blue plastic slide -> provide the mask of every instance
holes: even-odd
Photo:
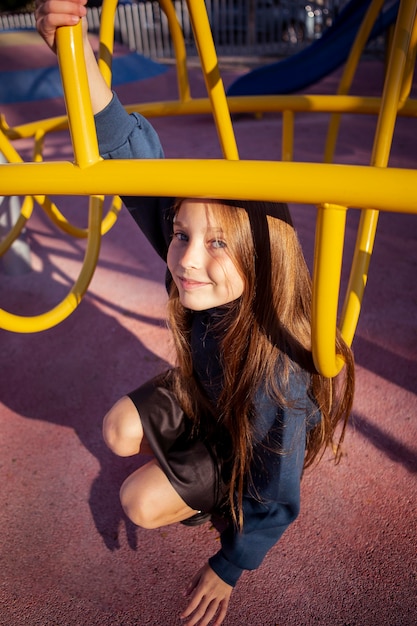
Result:
[[[336,69],[345,62],[363,19],[372,0],[351,0],[340,13],[331,27],[326,30],[321,37],[306,48],[292,56],[282,60],[256,69],[240,77],[232,83],[227,92],[227,96],[276,95],[294,93],[318,81]],[[381,12],[370,35],[370,39],[377,37],[395,20],[398,10],[399,2],[395,2]]]

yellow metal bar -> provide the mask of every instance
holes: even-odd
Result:
[[[100,160],[83,53],[82,38],[82,23],[77,26],[60,28],[57,32],[57,53],[60,66],[69,123],[77,169],[84,169]],[[84,262],[78,279],[68,295],[53,309],[43,314],[30,317],[16,315],[0,309],[0,327],[10,331],[23,332],[37,332],[51,327],[62,321],[74,310],[81,300],[93,276],[98,258],[101,240],[101,231],[103,196],[91,194],[89,214],[88,239]],[[16,161],[21,159],[17,156],[13,155]],[[35,163],[34,165],[43,165],[43,163]],[[40,159],[40,154],[34,154]]]
[[[340,112],[352,114],[358,114],[377,115],[380,110],[381,99],[377,97],[322,95],[286,95],[284,96],[257,96],[231,97],[227,100],[229,109],[231,113],[279,112],[290,110],[294,112],[317,113],[327,113]],[[189,115],[196,114],[212,114],[211,101],[207,98],[195,98],[184,103],[177,100],[149,103],[138,103],[125,106],[128,112],[136,111],[150,118],[156,117]],[[45,133],[62,131],[68,128],[68,122],[66,117],[56,117],[20,125],[10,128],[6,123],[4,117],[0,115],[0,128],[9,140],[33,137],[40,128]],[[398,115],[402,117],[417,117],[417,100],[409,99],[399,104]]]
[[[26,196],[22,204],[19,217],[8,233],[3,237],[0,243],[0,257],[6,252],[21,233],[32,213],[34,204],[33,200],[30,196]],[[0,152],[8,160],[16,158],[21,162],[22,160],[2,130],[0,128]],[[13,194],[17,196],[21,194]]]
[[[417,4],[417,0],[403,0],[400,4],[397,22],[394,34],[394,40],[382,97],[381,110],[378,121],[373,151],[370,164],[379,167],[387,167],[400,99],[402,91],[407,60],[409,54],[411,38],[415,17]]]
[[[399,102],[400,106],[408,99],[411,91],[413,81],[416,58],[417,50],[417,21],[415,18],[413,29],[411,35],[411,39],[410,44],[409,51],[407,56],[402,89],[400,96]]]
[[[62,231],[76,238],[88,238],[88,228],[84,228],[78,227],[69,222],[59,210],[56,204],[52,203],[47,196],[36,196],[35,199],[54,224]],[[119,196],[115,196],[112,201],[110,208],[103,219],[100,230],[101,235],[105,235],[113,226],[120,212],[122,204]],[[104,195],[96,194],[100,202],[104,203]]]
[[[68,317],[75,309],[78,305],[87,289],[95,270],[99,253],[101,240],[100,229],[102,214],[102,203],[93,197],[90,202],[89,217],[89,234],[87,247],[83,264],[79,277],[68,295],[53,309],[43,314],[30,317],[15,315],[0,308],[0,328],[13,332],[26,333],[38,332],[53,327]]]
[[[45,134],[49,132],[56,132],[68,129],[68,121],[67,116],[59,116],[18,125],[14,127],[10,127],[7,123],[4,115],[0,113],[0,130],[3,131],[9,140],[14,140],[23,138],[34,137],[39,130],[42,130]]]
[[[108,86],[111,86],[112,76],[112,63],[114,44],[114,21],[118,0],[105,0],[102,4],[102,9],[100,18],[99,45],[98,64],[100,71]]]
[[[69,235],[79,238],[86,238],[88,235],[88,229],[77,227],[69,222],[54,203],[46,196],[46,195],[35,194],[34,198],[37,203],[56,226]],[[21,214],[13,229],[3,241],[0,250],[2,255],[6,250],[17,237],[25,225],[31,214],[33,209],[33,201],[27,199],[22,205]],[[101,235],[106,234],[114,224],[121,209],[121,200],[117,195],[113,200],[110,208],[105,217],[101,226]],[[4,155],[8,161],[16,163],[23,163],[22,158],[2,131],[0,129],[0,150]],[[42,162],[41,147],[38,142],[42,142],[44,134],[40,129],[35,135],[35,143],[34,162]],[[15,195],[23,195],[19,193]]]
[[[238,152],[229,110],[222,80],[220,74],[216,52],[213,40],[204,0],[187,0],[187,4],[204,77],[211,104],[218,135],[224,157],[227,159],[235,160],[239,158]]]
[[[294,113],[300,112],[309,113],[327,113],[340,112],[354,114],[376,115],[380,112],[381,99],[377,97],[312,95],[296,96],[255,96],[231,97],[227,99],[228,107],[231,113],[276,112],[282,112],[288,110]],[[211,104],[209,99],[203,98],[194,98],[189,101],[182,103],[177,100],[158,102],[130,104],[125,107],[128,112],[136,111],[148,118],[170,116],[176,116],[211,113]],[[398,115],[405,117],[417,117],[417,100],[408,100],[398,109]]]
[[[34,137],[34,148],[33,161],[36,162],[41,162],[43,159],[43,149],[45,133],[40,129],[38,129]]]
[[[387,168],[399,105],[407,77],[406,70],[409,66],[409,58],[414,57],[415,51],[410,47],[416,14],[417,6],[417,0],[401,0],[398,15],[387,73],[371,159],[371,166],[379,168]],[[351,271],[342,313],[341,330],[343,337],[352,342],[356,329],[367,279],[370,261],[373,249],[378,219],[378,213],[376,209],[372,209],[365,203],[368,208],[362,214],[358,231]]]
[[[294,156],[294,124],[295,116],[293,110],[284,110],[282,118],[283,125],[282,138],[282,161],[292,161]]]
[[[297,163],[269,161],[232,161],[221,159],[166,159],[162,160],[108,160],[99,162],[87,169],[81,169],[68,162],[57,162],[4,164],[0,181],[0,195],[29,195],[44,192],[51,195],[92,195],[102,193],[107,196],[117,194],[128,195],[235,198],[241,199],[278,200],[304,204],[323,204],[327,202],[344,206],[357,207],[366,206],[384,211],[417,213],[417,171],[409,169],[315,163]],[[300,185],[299,180],[309,180],[309,185]]]
[[[185,102],[191,98],[188,72],[187,67],[186,48],[184,38],[175,10],[172,0],[159,0],[161,6],[168,20],[169,29],[174,49],[176,62],[177,80],[179,96],[181,102]]]
[[[380,11],[384,3],[384,0],[373,0],[369,7],[357,34],[353,45],[348,57],[340,83],[338,88],[337,95],[342,96],[348,94],[362,53]],[[333,161],[334,155],[341,118],[340,114],[331,116],[329,124],[325,147],[324,160],[327,164]]]
[[[314,259],[313,294],[312,335],[313,357],[317,370],[329,377],[336,376],[343,367],[343,361],[335,354],[337,319],[341,274],[344,238],[346,207],[334,205],[318,206],[316,230],[316,243]],[[361,56],[373,26],[385,0],[373,0],[360,27],[349,55],[337,93],[338,97],[342,99],[349,91]],[[324,162],[329,163],[333,161],[341,117],[340,112],[331,116],[326,139],[324,155]],[[347,319],[345,309],[342,318],[342,337],[351,346],[351,341],[346,332],[346,321],[356,325],[358,317],[354,323],[351,311]],[[357,265],[353,272],[357,277],[359,269]],[[356,312],[359,316],[360,304]]]
[[[87,167],[99,160],[98,146],[89,92],[88,81],[83,52],[82,33],[82,23],[72,27],[62,27],[58,29],[56,34],[57,46],[57,53],[61,74],[72,142],[76,164],[82,168]]]
[[[174,6],[171,0],[159,0],[159,3],[166,16],[176,59],[177,81],[180,101],[185,101],[190,99],[190,90],[188,74],[186,62],[186,49],[183,35],[175,10]],[[102,12],[100,17],[99,50],[98,62],[100,70],[108,85],[111,86],[112,76],[112,61],[114,45],[114,19],[117,6],[119,0],[104,0],[102,7]]]
[[[338,305],[343,253],[346,217],[347,207],[330,204],[318,206],[316,227],[313,282],[312,325],[312,349],[315,366],[324,376],[333,377],[339,373],[344,364],[344,360],[335,353]]]
[[[340,328],[343,337],[348,345],[352,344],[361,308],[362,301],[367,281],[369,268],[374,242],[379,212],[368,210],[361,212],[361,217],[349,281],[344,307],[342,312]]]

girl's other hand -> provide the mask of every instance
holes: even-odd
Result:
[[[35,13],[37,30],[50,48],[55,52],[56,48],[55,36],[57,28],[61,26],[75,26],[87,13],[86,6],[87,0],[36,0],[36,4]]]
[[[207,563],[197,574],[193,579],[185,594],[190,600],[188,606],[181,615],[181,619],[186,620],[187,626],[207,626],[213,620],[213,626],[220,626],[223,622],[226,615],[230,598],[233,588],[218,577]]]

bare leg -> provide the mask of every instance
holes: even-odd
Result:
[[[125,457],[134,455],[140,453],[152,455],[152,451],[149,446],[145,438],[139,414],[132,400],[127,396],[123,396],[110,410],[103,419],[103,437],[106,444],[116,455]]]
[[[198,512],[188,506],[177,493],[162,470],[157,461],[153,459],[130,475],[121,486],[120,497],[121,503],[126,514],[132,522],[141,527],[151,529],[185,520]]]
[[[185,520],[197,512],[189,507],[176,492],[156,460],[154,459],[134,472],[126,479],[121,488],[120,495],[121,503],[127,516],[137,525],[146,528],[155,528]],[[134,404],[128,396],[124,396],[112,407],[103,420],[103,438],[107,445],[115,454],[125,457],[141,453],[154,456],[145,437],[139,414]]]

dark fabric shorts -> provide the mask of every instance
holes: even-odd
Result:
[[[152,379],[128,395],[135,405],[139,413],[145,436],[159,464],[180,497],[193,509],[206,512],[219,511],[225,499],[226,487],[221,478],[221,469],[210,448],[206,443],[192,434],[192,422],[181,409],[171,389],[171,370]]]

